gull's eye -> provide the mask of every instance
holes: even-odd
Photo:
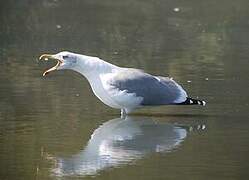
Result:
[[[64,60],[65,59],[69,57],[68,55],[64,55],[62,56]]]

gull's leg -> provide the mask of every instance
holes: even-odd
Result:
[[[127,115],[125,109],[121,109],[121,117],[123,120],[126,116]]]

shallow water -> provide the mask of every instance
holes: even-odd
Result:
[[[33,2],[25,0],[0,2],[0,64],[1,68],[0,75],[0,179],[85,179],[89,178],[98,179],[226,179],[247,179],[249,175],[248,171],[249,135],[249,97],[248,93],[249,81],[248,71],[249,63],[249,5],[246,0],[232,1],[175,1],[164,0],[152,1],[81,1],[45,0]],[[206,107],[186,106],[163,106],[138,110],[125,120],[119,119],[119,112],[104,105],[93,95],[86,80],[76,73],[69,71],[60,71],[52,73],[44,78],[41,72],[53,63],[39,63],[36,58],[43,53],[53,53],[66,50],[99,57],[117,65],[144,69],[150,73],[172,77],[185,88],[190,96],[205,99],[208,103]]]

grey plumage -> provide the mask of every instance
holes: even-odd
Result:
[[[143,106],[149,105],[153,106],[154,105],[159,105],[176,104],[179,98],[183,98],[184,100],[182,102],[186,99],[186,92],[182,89],[183,88],[179,85],[173,80],[167,77],[155,76],[153,76],[140,70],[128,68],[125,70],[120,72],[115,76],[114,77],[111,82],[109,82],[111,86],[120,90],[125,90],[129,93],[135,93],[137,97],[138,96],[143,98],[141,105],[145,105]]]
[[[154,76],[137,69],[119,67],[110,63],[106,62],[100,58],[67,52],[61,52],[53,55],[49,54],[44,54],[38,59],[53,59],[57,61],[57,64],[43,73],[45,75],[54,70],[71,69],[81,74],[86,77],[90,84],[94,94],[105,104],[113,108],[120,109],[122,118],[134,110],[143,106],[150,106],[174,104],[183,105],[204,105],[207,103],[201,100],[190,98],[182,87],[173,80],[167,77],[158,76]]]

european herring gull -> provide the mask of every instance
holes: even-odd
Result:
[[[171,105],[201,105],[205,106],[206,102],[202,100],[194,99],[189,97],[184,89],[171,78],[159,76],[155,76],[138,69],[120,67],[107,62],[97,57],[88,56],[64,51],[56,54],[44,54],[40,56],[39,60],[46,60],[53,59],[57,61],[57,64],[43,73],[43,77],[50,72],[56,70],[69,69],[77,72],[84,76],[88,80],[95,95],[105,104],[113,108],[121,110],[121,115],[123,116],[138,108],[146,106]]]

